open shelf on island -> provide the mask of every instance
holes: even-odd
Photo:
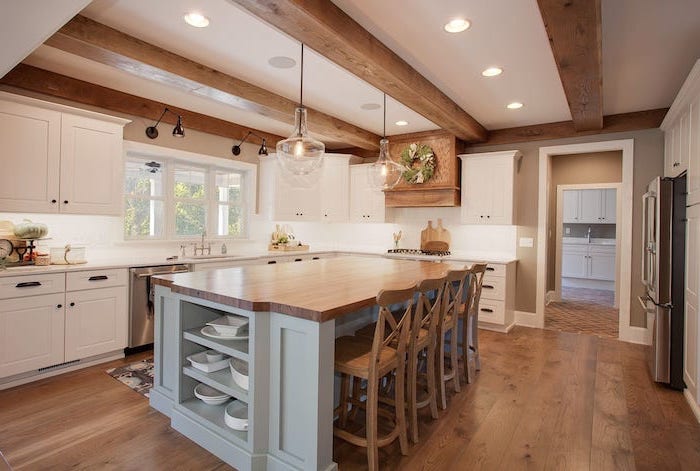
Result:
[[[197,380],[246,403],[249,403],[248,396],[248,392],[235,383],[231,374],[229,368],[209,373],[202,371],[191,366],[183,366],[183,374]]]
[[[245,361],[249,361],[248,348],[248,339],[234,340],[214,339],[206,336],[201,333],[201,326],[193,329],[187,330],[183,333],[184,339],[192,341],[198,344],[228,355]]]
[[[211,430],[219,434],[232,443],[237,445],[247,450],[249,448],[248,441],[248,431],[240,431],[232,429],[225,424],[225,410],[230,401],[222,405],[209,405],[195,398],[191,398],[179,404],[182,413],[200,422],[203,422],[197,419],[204,419],[204,425]]]

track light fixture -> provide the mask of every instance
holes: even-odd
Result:
[[[245,142],[250,135],[257,137],[262,140],[262,144],[258,151],[258,155],[268,155],[266,144],[266,139],[262,137],[251,131],[250,130],[240,142],[239,144],[233,146],[231,150],[234,156],[238,156],[241,152],[240,146]]]
[[[177,122],[171,134],[175,137],[184,137],[185,133],[184,126],[183,128],[181,115],[178,115],[171,110],[169,108],[165,107],[163,112],[160,116],[155,124],[146,128],[145,133],[150,139],[154,139],[158,137],[158,132],[157,127],[166,113],[169,112],[177,116]]]

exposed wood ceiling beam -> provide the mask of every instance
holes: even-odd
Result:
[[[207,97],[243,110],[255,112],[279,121],[293,124],[296,102],[229,75],[207,67],[82,16],[78,15],[65,25],[44,44],[111,66],[134,75]],[[310,127],[320,135],[358,147],[374,150],[378,149],[379,136],[356,126],[316,110],[307,108]]]
[[[396,54],[330,1],[316,0],[229,0],[310,47],[335,63],[376,87],[444,129],[465,140],[476,142],[486,139],[487,133],[484,127],[441,91]]]
[[[602,65],[601,0],[537,0],[549,39],[551,47],[571,113],[576,131],[600,130],[603,126]]]
[[[666,115],[668,108],[604,116],[602,129],[583,131],[577,131],[573,121],[559,122],[489,131],[489,139],[477,146],[507,144],[534,141],[551,140],[598,134],[604,134],[658,128]]]
[[[97,85],[24,64],[20,64],[0,79],[0,84],[93,106],[116,112],[142,117],[155,122],[162,112],[166,104]],[[186,128],[237,140],[242,139],[251,130],[272,143],[284,138],[276,135],[177,107],[167,104],[175,113],[182,116]],[[176,117],[166,113],[161,122],[175,124]]]

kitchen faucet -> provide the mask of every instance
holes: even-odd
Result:
[[[587,231],[587,236],[588,242],[590,245],[591,241],[591,230],[592,230],[590,225],[589,224]]]
[[[195,241],[194,245],[194,255],[196,256],[198,251],[200,251],[200,255],[204,255],[204,250],[206,249],[207,251],[207,255],[211,255],[211,242],[208,242],[206,248],[205,246],[205,240],[206,232],[207,231],[203,230],[201,236],[201,246],[197,246],[197,244]]]

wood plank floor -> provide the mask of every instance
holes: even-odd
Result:
[[[421,415],[420,443],[411,445],[408,456],[401,456],[397,443],[379,451],[382,469],[393,470],[531,469],[536,470],[667,470],[700,469],[700,428],[681,393],[652,384],[646,370],[644,347],[592,336],[518,327],[508,334],[480,331],[483,368],[474,383],[450,397],[447,411],[441,411],[439,420],[433,422],[427,412]],[[15,470],[117,469],[122,470],[227,470],[231,468],[170,428],[167,418],[149,408],[147,400],[104,373],[105,368],[140,359],[132,357],[0,392],[0,448]],[[342,442],[336,442],[334,457],[342,469],[366,469],[365,451]]]

